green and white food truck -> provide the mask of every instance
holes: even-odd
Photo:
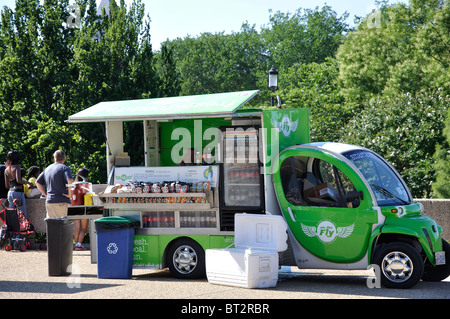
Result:
[[[235,213],[282,215],[288,224],[288,250],[280,254],[280,265],[296,266],[300,268],[347,269],[368,269],[368,265],[379,265],[382,285],[395,288],[409,288],[420,280],[439,281],[450,275],[449,244],[441,238],[442,228],[433,220],[421,214],[423,210],[422,204],[414,202],[407,186],[396,170],[379,155],[362,147],[337,143],[310,143],[308,109],[241,109],[242,105],[257,95],[259,90],[216,94],[108,102],[102,102],[69,117],[68,122],[106,122],[108,173],[110,177],[110,184],[100,196],[110,215],[129,216],[139,219],[141,227],[136,229],[133,268],[169,268],[172,275],[179,278],[197,278],[205,275],[205,250],[211,248],[225,248],[233,243],[234,217]],[[143,121],[145,167],[128,167],[129,159],[123,152],[123,121]]]

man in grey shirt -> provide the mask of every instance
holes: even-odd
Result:
[[[70,192],[67,188],[67,184],[72,184],[74,181],[70,168],[63,164],[66,160],[65,153],[61,150],[57,150],[54,154],[54,163],[47,167],[39,176],[36,181],[36,185],[39,190],[46,198],[46,202],[47,218],[58,218],[67,216],[68,206],[71,203],[70,198]]]

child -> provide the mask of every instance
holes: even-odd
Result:
[[[28,181],[33,185],[24,190],[25,192],[25,196],[28,198],[39,198],[41,194],[39,190],[37,189],[36,184],[36,180],[39,175],[40,175],[40,171],[39,167],[35,166],[31,166],[28,170]]]
[[[79,220],[74,220],[75,227],[74,236],[74,240],[76,244],[75,246],[75,250],[85,250],[81,243],[83,242],[85,234],[87,230],[88,223],[88,219],[81,219]],[[75,182],[87,182],[88,180],[89,171],[85,168],[80,168],[75,178]]]

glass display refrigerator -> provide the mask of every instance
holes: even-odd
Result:
[[[221,148],[223,153],[220,165],[220,206],[221,226],[222,230],[234,230],[234,214],[239,213],[262,213],[264,208],[263,177],[261,173],[261,163],[259,159],[259,143],[258,128],[252,127],[242,128],[228,127],[222,129],[222,135]]]

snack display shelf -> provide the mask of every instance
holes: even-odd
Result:
[[[187,209],[192,210],[206,210],[211,209],[211,202],[203,202],[199,203],[194,201],[189,203],[183,202],[150,202],[153,200],[159,198],[167,199],[171,197],[175,201],[182,200],[183,198],[196,199],[203,199],[207,198],[208,193],[111,193],[107,194],[100,194],[99,197],[105,201],[103,205],[105,209],[123,209],[146,210],[150,211],[155,210],[159,211],[162,210],[183,210]],[[134,199],[149,199],[149,202],[132,202]],[[108,199],[112,199],[119,200],[119,202],[108,202]]]
[[[182,203],[106,203],[102,206],[106,209],[120,210],[122,209],[144,211],[157,211],[180,210],[207,210],[211,209],[211,205],[208,203],[188,203],[190,204]]]
[[[101,198],[109,198],[128,197],[198,197],[205,198],[207,194],[202,192],[200,193],[109,193],[99,194],[100,199]]]

